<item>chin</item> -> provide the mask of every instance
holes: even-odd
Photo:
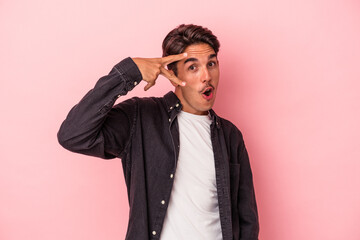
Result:
[[[202,109],[201,110],[202,112],[206,112],[210,110],[210,108],[211,110],[213,105],[210,106]]]

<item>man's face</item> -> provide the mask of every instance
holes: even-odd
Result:
[[[189,45],[185,50],[187,57],[177,63],[177,77],[182,81],[186,82],[186,86],[176,86],[175,93],[180,100],[183,106],[183,111],[199,115],[206,115],[213,105],[215,101],[216,93],[219,80],[219,64],[214,50],[210,45],[203,43]]]

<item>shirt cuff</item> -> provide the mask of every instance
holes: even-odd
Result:
[[[124,59],[123,60],[114,66],[118,71],[120,74],[126,76],[128,84],[134,86],[135,86],[142,80],[142,76],[140,70],[132,59],[132,58],[129,57]]]

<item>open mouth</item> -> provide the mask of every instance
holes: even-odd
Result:
[[[212,88],[210,88],[206,89],[203,93],[204,95],[209,96],[211,94],[212,90]]]
[[[213,89],[212,87],[208,87],[202,91],[202,94],[205,99],[211,99],[213,94]]]

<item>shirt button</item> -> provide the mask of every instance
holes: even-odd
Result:
[[[180,105],[178,103],[174,106],[178,107]]]
[[[171,122],[171,118],[170,117],[169,122]]]
[[[139,83],[136,82],[134,82],[134,86],[135,86]]]
[[[172,174],[170,174],[170,178],[173,178],[174,175]]]
[[[165,203],[164,199],[163,201],[162,199],[161,204],[164,205]]]
[[[170,110],[174,108],[172,107],[171,105]]]
[[[156,231],[152,231],[152,235],[156,235]]]

